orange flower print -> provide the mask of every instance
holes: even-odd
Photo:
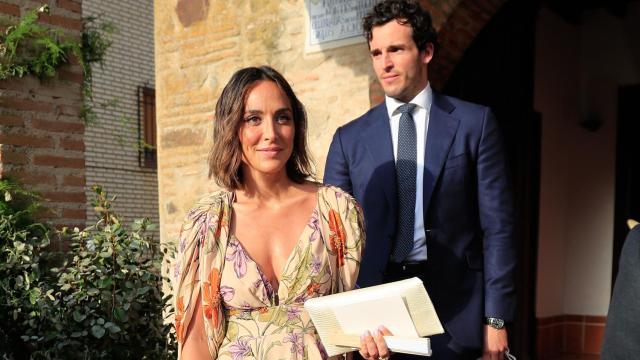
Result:
[[[313,295],[314,293],[318,293],[320,288],[320,284],[313,282],[312,281],[307,287],[306,291],[309,296]]]
[[[177,306],[177,313],[175,317],[175,321],[176,335],[178,342],[182,343],[184,340],[184,330],[182,322],[184,315],[184,302],[183,297],[179,297],[177,301],[176,308]]]
[[[331,209],[329,212],[329,228],[330,232],[329,237],[330,245],[333,252],[337,254],[338,260],[338,267],[344,266],[345,246],[346,237],[343,224],[339,215],[335,210]]]
[[[226,207],[225,207],[220,215],[218,219],[217,227],[214,236],[215,239],[219,239],[221,234],[222,228],[228,226],[227,221],[227,211]]]
[[[213,268],[207,280],[209,280],[202,283],[203,303],[203,308],[204,314],[207,319],[213,319],[216,327],[219,325],[219,315],[218,308],[220,305],[220,274],[219,269]]]

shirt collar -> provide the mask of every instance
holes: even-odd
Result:
[[[430,84],[429,82],[426,87],[409,102],[423,108],[429,113],[433,97],[432,90]],[[389,119],[398,112],[398,108],[405,103],[385,95],[385,104],[389,115]]]

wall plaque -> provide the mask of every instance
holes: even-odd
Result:
[[[306,45],[307,51],[317,51],[364,42],[361,24],[362,18],[375,4],[377,0],[305,0],[307,12],[307,24]]]

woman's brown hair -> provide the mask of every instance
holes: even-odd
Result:
[[[307,121],[305,109],[294,93],[291,87],[281,74],[272,68],[267,66],[245,68],[235,72],[223,90],[216,104],[214,123],[213,145],[209,155],[209,177],[214,179],[218,185],[230,190],[242,189],[243,181],[241,168],[242,162],[242,152],[238,132],[244,120],[245,103],[248,94],[258,81],[272,81],[285,93],[291,104],[295,129],[293,149],[292,153],[286,164],[286,171],[289,178],[294,182],[301,183],[307,178],[313,175],[313,169],[307,146],[306,134],[307,128]]]

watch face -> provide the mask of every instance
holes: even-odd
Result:
[[[493,318],[488,318],[487,321],[488,325],[496,329],[502,329],[504,326],[504,321],[503,319]]]

